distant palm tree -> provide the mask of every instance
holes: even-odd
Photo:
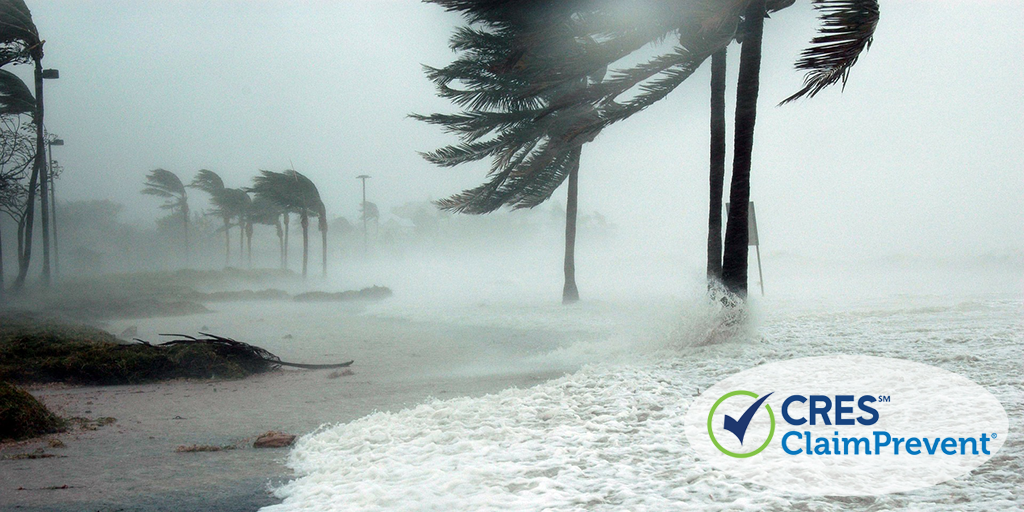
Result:
[[[175,173],[159,168],[151,171],[148,175],[142,193],[168,199],[160,208],[170,210],[173,214],[182,216],[183,226],[186,266],[189,264],[190,247],[189,236],[189,209],[187,201],[187,193],[183,184]]]
[[[318,225],[322,239],[322,255],[323,277],[327,276],[327,223],[325,207],[316,187],[307,177],[294,170],[275,172],[262,170],[254,179],[254,185],[250,190],[259,198],[264,198],[285,211],[299,214],[303,235],[303,253],[302,276],[306,278],[308,267],[308,239],[309,217],[314,216],[318,218]]]

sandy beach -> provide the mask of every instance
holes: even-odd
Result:
[[[175,381],[142,385],[99,387],[38,386],[28,389],[63,417],[115,418],[117,422],[91,430],[76,428],[67,433],[0,448],[0,494],[1,510],[227,510],[250,511],[276,501],[267,490],[292,476],[284,464],[288,449],[255,449],[250,446],[257,435],[270,429],[303,435],[324,424],[350,421],[377,411],[397,411],[435,397],[478,396],[512,387],[528,387],[571,371],[573,365],[517,366],[516,361],[556,348],[572,335],[552,330],[503,328],[388,319],[360,313],[363,307],[332,304],[301,305],[289,302],[218,303],[213,314],[116,322],[108,326],[113,333],[136,324],[139,338],[156,341],[160,332],[194,332],[204,330],[246,340],[267,348],[287,361],[328,362],[355,359],[350,372],[287,370],[231,381]],[[237,449],[205,453],[176,453],[178,445],[236,445]],[[40,449],[55,457],[12,461],[10,457]],[[49,439],[61,440],[63,447],[50,448]]]

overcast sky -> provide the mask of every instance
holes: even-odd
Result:
[[[485,166],[435,169],[415,153],[454,141],[434,127],[407,119],[407,114],[450,110],[422,74],[421,64],[444,66],[453,58],[446,41],[460,18],[435,6],[412,1],[28,1],[46,48],[45,66],[60,69],[61,79],[46,82],[47,127],[67,142],[53,154],[67,169],[57,188],[63,199],[109,198],[126,204],[126,220],[148,226],[159,213],[156,199],[138,194],[147,171],[161,166],[189,180],[200,167],[215,170],[231,187],[244,186],[258,169],[282,170],[292,166],[318,183],[330,214],[355,218],[359,199],[358,174],[370,174],[369,195],[384,211],[408,201],[440,198],[481,182]],[[1024,249],[1024,57],[1024,1],[884,0],[874,45],[854,69],[844,93],[837,88],[785,108],[774,105],[799,87],[801,77],[791,66],[817,26],[812,8],[805,0],[767,20],[751,187],[764,250],[822,257],[949,253],[964,255]],[[579,205],[584,212],[598,211],[656,249],[685,247],[700,257],[706,238],[709,71],[706,67],[653,108],[611,128],[583,150]],[[730,46],[730,112],[739,50]],[[564,186],[553,198],[564,204]],[[29,78],[29,65],[15,70]]]

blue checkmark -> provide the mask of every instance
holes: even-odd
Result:
[[[746,410],[739,420],[737,420],[727,414],[724,419],[724,428],[736,435],[742,445],[745,434],[750,422],[755,414],[762,404],[773,392],[761,397],[750,406]]]

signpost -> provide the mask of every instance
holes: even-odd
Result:
[[[751,200],[748,207],[748,246],[754,246],[756,253],[758,265],[759,283],[762,294],[764,296],[763,276],[759,248],[759,242],[754,204]],[[729,203],[726,203],[726,218],[728,218],[729,207]]]

